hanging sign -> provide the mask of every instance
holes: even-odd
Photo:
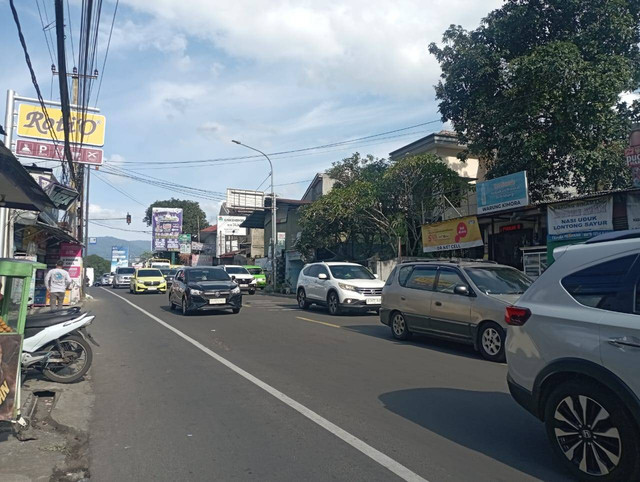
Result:
[[[553,241],[591,237],[613,230],[613,198],[609,196],[600,199],[562,203],[548,206],[547,212],[548,232],[548,240]]]
[[[483,246],[483,243],[478,223],[476,216],[469,216],[421,226],[422,230],[423,252],[434,252]]]

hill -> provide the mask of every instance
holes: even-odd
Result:
[[[97,237],[97,244],[90,244],[88,247],[88,255],[94,254],[108,260],[111,260],[111,251],[113,246],[128,246],[130,259],[140,256],[140,254],[151,249],[151,244],[149,240],[138,240],[130,241],[108,236],[103,237]]]

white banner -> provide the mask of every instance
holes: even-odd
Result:
[[[601,233],[613,230],[613,197],[609,197],[592,200],[570,202],[548,206],[547,212],[548,228],[548,236],[550,240],[558,240],[594,236]]]
[[[640,229],[640,194],[629,194],[627,197],[627,209],[628,229]]]

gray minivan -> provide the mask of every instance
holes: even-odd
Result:
[[[396,266],[388,279],[382,293],[382,304],[380,312],[380,322],[391,327],[393,338],[405,340],[413,333],[420,333],[473,345],[485,359],[493,361],[504,361],[506,325],[504,321],[505,307],[514,303],[533,281],[518,270],[509,266],[479,261],[435,261],[406,263]]]

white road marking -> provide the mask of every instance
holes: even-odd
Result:
[[[419,482],[426,482],[428,481],[390,457],[371,446],[295,400],[219,355],[202,344],[124,297],[109,290],[101,288],[105,291],[122,300],[190,343],[234,372],[262,389],[285,404],[356,449],[371,459],[406,481]]]

